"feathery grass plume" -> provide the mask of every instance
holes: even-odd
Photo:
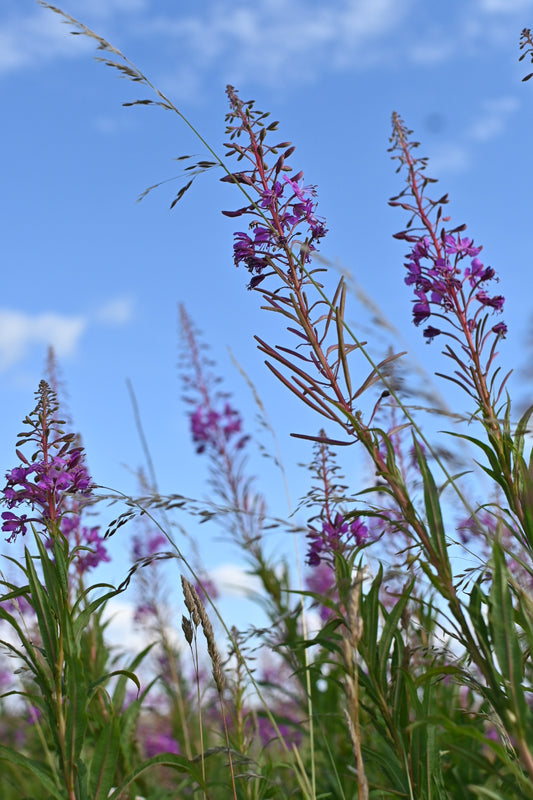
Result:
[[[195,627],[197,628],[201,625],[207,644],[208,653],[212,663],[212,670],[213,676],[218,692],[221,696],[224,688],[224,676],[221,667],[221,660],[215,640],[212,626],[204,606],[194,586],[188,580],[181,576],[181,580],[185,604],[191,616]]]
[[[182,574],[181,581],[185,603],[196,629],[200,624],[206,640],[208,653],[212,667],[212,674],[216,687],[219,699],[221,716],[224,729],[233,795],[236,800],[237,795],[229,736],[224,705],[224,692],[225,678],[221,664],[221,658],[216,643],[213,628],[203,603],[194,586]],[[182,625],[186,639],[191,631],[191,627]],[[202,769],[205,778],[205,766],[204,751],[202,747]],[[201,702],[199,696],[199,714],[201,714]],[[196,667],[198,667],[198,657],[196,652]]]

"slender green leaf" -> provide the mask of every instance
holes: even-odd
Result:
[[[164,753],[147,760],[135,769],[131,773],[109,796],[109,800],[119,800],[121,793],[134,781],[145,772],[154,766],[165,766],[187,774],[197,783],[200,788],[206,790],[207,788],[202,778],[200,764],[196,762],[190,761],[185,757],[169,753]]]
[[[11,764],[15,764],[19,767],[30,772],[39,782],[54,800],[66,800],[67,797],[66,792],[55,784],[50,770],[42,763],[34,759],[30,758],[18,751],[0,744],[0,760],[7,760]]]
[[[115,782],[118,755],[120,747],[120,729],[117,718],[113,717],[100,734],[91,761],[89,771],[89,781],[91,793],[91,800],[105,800]]]
[[[378,664],[380,684],[382,687],[386,687],[389,681],[388,670],[391,642],[398,634],[401,617],[408,602],[414,583],[414,579],[404,590],[391,611],[386,616],[380,638],[378,644]]]
[[[518,638],[518,633],[515,623],[512,596],[509,584],[509,576],[502,547],[499,543],[495,542],[493,548],[493,579],[489,599],[489,624],[492,636],[492,642],[506,685],[512,705],[513,717],[516,717],[522,736],[531,718],[525,698],[522,683],[523,679],[522,654]]]
[[[415,437],[413,438],[416,456],[423,482],[426,514],[432,545],[440,559],[439,572],[445,570],[447,577],[451,578],[452,573],[448,555],[447,543],[440,505],[439,493],[432,474],[430,470],[421,447]]]
[[[70,653],[67,659],[66,670],[66,688],[67,698],[65,735],[67,760],[71,763],[76,762],[80,756],[88,724],[87,707],[88,702],[86,681],[82,662],[78,655]]]
[[[46,658],[51,668],[56,664],[57,660],[59,643],[58,636],[58,628],[57,619],[54,615],[49,598],[42,585],[36,572],[32,557],[26,548],[25,553],[26,567],[29,583],[31,595],[31,603],[36,615],[43,646]]]

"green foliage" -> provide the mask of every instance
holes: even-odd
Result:
[[[232,215],[253,214],[268,225],[262,235],[272,249],[258,251],[282,287],[261,290],[266,307],[288,321],[301,349],[292,350],[257,339],[273,374],[304,403],[342,430],[348,441],[336,442],[322,428],[316,437],[311,468],[313,484],[298,508],[312,508],[307,525],[323,523],[323,535],[312,566],[326,568],[324,588],[294,588],[291,563],[266,553],[267,505],[245,473],[244,437],[226,448],[230,436],[223,427],[210,439],[205,430],[197,452],[210,451],[212,504],[160,495],[155,484],[144,501],[127,498],[128,509],[107,528],[110,536],[139,514],[157,524],[150,512],[188,511],[204,521],[215,520],[245,555],[250,572],[262,587],[255,598],[268,618],[268,626],[244,633],[226,628],[211,597],[203,601],[194,585],[182,577],[185,607],[181,625],[194,669],[168,636],[168,607],[151,572],[159,558],[178,557],[198,577],[170,536],[170,525],[159,525],[174,552],[137,558],[119,588],[97,582],[87,588],[76,566],[80,548],[67,540],[55,515],[44,511],[22,561],[5,557],[19,579],[1,579],[0,619],[5,636],[0,640],[19,683],[0,697],[2,731],[0,783],[1,800],[42,797],[51,800],[106,800],[234,797],[244,800],[349,800],[449,800],[533,798],[533,455],[528,438],[533,406],[514,424],[510,399],[497,409],[505,378],[496,392],[498,368],[491,371],[502,326],[486,331],[487,315],[458,313],[453,338],[466,337],[459,354],[448,344],[444,352],[459,370],[446,377],[466,391],[481,432],[478,437],[453,432],[483,454],[482,469],[495,493],[482,507],[470,507],[465,474],[451,475],[444,460],[428,443],[389,377],[399,353],[375,361],[345,323],[346,285],[342,278],[329,300],[308,264],[306,246],[294,253],[267,215],[278,200],[256,203],[250,194],[258,173],[280,176],[292,147],[269,168],[264,159],[278,149],[262,144],[274,127],[233,92],[232,122],[240,114],[242,124],[231,131],[250,134],[257,163],[243,145],[231,144],[232,153],[252,158],[252,171],[226,174],[251,204]],[[152,643],[128,661],[114,655],[106,638],[105,612],[109,602],[123,592],[136,573],[151,610]],[[447,195],[435,202],[423,197],[425,160],[415,160],[404,123],[394,115],[394,156],[408,172],[407,187],[393,199],[423,225],[442,261],[447,237],[441,214]],[[64,456],[76,438],[62,432],[56,395],[43,380],[38,391],[39,400],[17,445],[36,444],[32,464],[54,444]],[[59,9],[38,1],[97,43],[106,65],[155,92],[157,99],[126,104],[155,104],[183,116],[119,50]],[[478,528],[471,567],[459,576],[453,553],[456,532],[445,491],[461,502]],[[328,444],[362,445],[371,465],[364,485],[351,495]],[[185,322],[195,381],[209,414],[205,427],[219,423],[211,398],[190,322]],[[354,391],[349,358],[355,351],[371,364],[366,378]],[[382,392],[366,422],[357,404],[364,392],[378,385]],[[374,538],[357,540],[347,521],[372,521]],[[201,160],[187,168],[192,178],[223,163],[206,144],[215,161]],[[415,479],[410,477],[402,432],[412,432]],[[152,732],[181,752],[148,752]],[[391,418],[371,428],[382,400],[391,397]],[[161,676],[153,669],[146,684],[137,674],[156,652]],[[204,637],[214,682],[202,675]],[[254,660],[268,651],[275,660],[270,673]],[[480,357],[489,335],[494,342],[485,368]],[[417,325],[432,313],[427,298],[418,311]],[[468,283],[451,284],[457,302],[463,299]],[[223,635],[229,655],[224,663],[216,642]],[[239,414],[230,408],[232,432],[240,430]],[[521,47],[529,53],[531,34],[525,30]],[[209,618],[213,611],[220,619],[216,634]],[[468,248],[451,237],[455,253]],[[413,243],[413,229],[397,236]],[[193,181],[178,191],[173,207]]]

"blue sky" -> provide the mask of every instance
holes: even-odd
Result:
[[[288,438],[291,431],[314,433],[322,422],[305,413],[266,370],[252,340],[254,333],[273,341],[279,326],[259,310],[259,295],[246,291],[247,276],[232,264],[232,239],[235,223],[219,212],[242,204],[233,187],[219,183],[215,174],[202,176],[172,212],[168,206],[182,182],[166,184],[136,204],[145,187],[180,174],[178,155],[206,153],[176,115],[154,108],[123,108],[121,103],[150,96],[147,91],[93,60],[94,42],[71,34],[59,17],[31,0],[3,0],[0,9],[0,81],[2,92],[2,291],[0,297],[0,469],[14,467],[14,442],[22,419],[31,409],[49,343],[54,346],[69,393],[71,414],[83,437],[95,481],[130,493],[137,491],[133,471],[144,462],[125,383],[133,382],[162,491],[205,496],[206,466],[192,450],[176,367],[178,358],[177,305],[182,301],[206,339],[253,434],[255,410],[248,387],[231,364],[228,346],[258,388],[277,431],[296,501],[307,489],[305,472],[296,465],[309,459],[309,446]],[[520,83],[529,65],[518,63],[520,31],[533,25],[533,0],[450,0],[446,4],[412,0],[203,0],[187,4],[148,0],[66,0],[58,5],[121,49],[178,107],[222,155],[228,82],[280,122],[280,135],[297,146],[292,162],[319,191],[319,213],[326,217],[329,231],[320,252],[335,264],[350,270],[361,289],[379,304],[398,336],[369,327],[369,313],[354,297],[348,317],[377,354],[391,343],[430,373],[446,368],[436,341],[429,348],[411,322],[411,292],[403,283],[404,245],[391,237],[406,224],[402,212],[388,207],[387,200],[404,186],[387,152],[391,111],[399,111],[430,160],[428,174],[440,179],[436,192],[449,192],[454,224],[466,222],[485,259],[500,275],[509,334],[501,349],[502,366],[517,369],[514,387],[525,392],[522,367],[530,361],[532,223],[531,206],[533,83]],[[250,467],[269,496],[282,497],[282,480],[264,459],[251,457]],[[224,545],[210,543],[215,531],[202,526],[197,537],[208,547],[210,567],[231,562],[235,554]],[[358,480],[355,458],[347,463],[349,480]],[[273,513],[286,514],[286,504],[273,502]]]

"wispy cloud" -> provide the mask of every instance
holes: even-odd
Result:
[[[409,52],[410,60],[416,64],[431,66],[447,61],[453,56],[456,48],[456,41],[433,32],[413,44]]]
[[[59,24],[57,16],[38,8],[30,15],[13,14],[6,18],[0,20],[0,75],[9,73],[22,68],[40,64],[58,58],[73,58],[85,53],[92,48],[88,41],[86,44],[75,41],[80,37],[69,36],[66,27]]]
[[[430,173],[432,177],[437,177],[442,176],[446,173],[453,173],[464,172],[471,165],[471,152],[469,147],[463,143],[446,143],[437,148],[430,158]]]
[[[209,571],[209,576],[223,595],[237,597],[247,596],[261,590],[261,584],[258,578],[246,572],[243,567],[236,564],[228,563],[220,565]]]
[[[477,119],[467,131],[467,137],[472,140],[479,141],[488,141],[498,137],[504,133],[509,122],[510,116],[520,108],[520,102],[517,97],[509,96],[503,96],[499,98],[488,99],[484,101]]]
[[[122,325],[132,321],[134,310],[134,300],[130,297],[119,297],[109,302],[103,306],[96,312],[95,317],[98,321],[114,325]]]
[[[71,0],[68,11],[75,17],[112,39],[116,29],[119,45],[129,50],[129,41],[158,37],[161,55],[173,53],[174,75],[169,71],[168,60],[162,68],[166,73],[164,82],[180,97],[200,90],[205,73],[224,65],[224,72],[232,82],[245,85],[250,76],[268,85],[294,87],[314,80],[325,72],[354,71],[400,59],[430,66],[448,61],[458,53],[476,53],[501,41],[502,27],[519,24],[525,12],[533,8],[533,0],[467,0],[443,13],[436,7],[429,14],[423,0],[340,0],[331,5],[318,0],[227,0],[213,0],[200,4],[165,4],[165,11],[153,0]],[[72,37],[58,15],[44,9],[37,9],[29,15],[21,14],[19,0],[7,0],[12,10],[3,18],[0,10],[0,74],[53,59],[79,57],[94,49],[94,43],[81,37]]]
[[[3,0],[0,16],[0,76],[23,68],[35,66],[58,59],[86,57],[87,52],[94,52],[94,42],[79,36],[72,36],[68,25],[63,23],[61,16],[45,8],[35,7],[29,14],[21,12],[21,0]],[[90,26],[116,18],[123,19],[126,14],[130,17],[147,9],[151,0],[73,0],[69,5],[68,12],[80,21]]]
[[[232,81],[242,84],[253,74],[255,80],[274,85],[286,82],[289,75],[291,86],[311,81],[325,69],[344,69],[374,61],[376,56],[376,42],[383,42],[396,31],[413,4],[413,0],[400,3],[395,0],[345,0],[330,5],[314,0],[258,0],[253,4],[246,0],[224,0],[210,5],[207,12],[184,15],[178,12],[155,16],[147,21],[150,32],[174,43],[173,49],[178,48],[182,60],[198,69],[205,70],[224,62],[226,72]]]
[[[533,8],[533,0],[478,0],[479,10],[483,13],[490,14],[507,15],[526,12]]]
[[[481,143],[486,143],[504,135],[509,126],[511,117],[520,107],[520,100],[511,94],[497,98],[491,98],[480,101],[474,121],[460,134],[454,142],[448,142],[435,149],[431,156],[430,163],[430,169],[432,176],[437,177],[451,172],[456,173],[463,172],[470,167],[474,154],[474,148]]]
[[[0,370],[4,370],[24,358],[32,346],[36,344],[53,347],[58,357],[65,357],[71,355],[75,350],[82,335],[87,328],[88,320],[82,316],[69,316],[52,313],[43,313],[32,315],[17,311],[0,309]]]
[[[90,327],[104,324],[121,325],[126,324],[131,320],[133,313],[133,302],[127,298],[118,298],[87,314],[71,315],[52,312],[44,312],[33,314],[11,309],[0,309],[0,371],[4,371],[25,359],[35,347],[42,349],[52,346],[58,358],[71,357],[75,355],[82,337]]]
[[[153,634],[139,626],[135,621],[135,605],[127,600],[114,598],[106,606],[104,614],[104,621],[107,622],[106,635],[107,641],[121,650],[130,653],[138,653],[154,640]],[[165,631],[169,641],[178,649],[183,646],[183,640],[176,626],[169,625]]]

